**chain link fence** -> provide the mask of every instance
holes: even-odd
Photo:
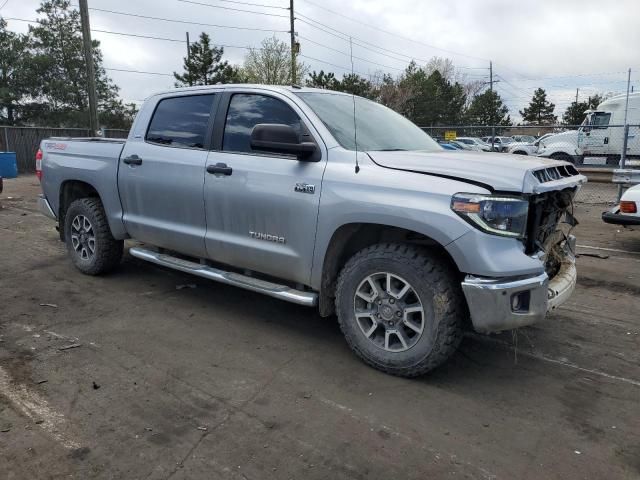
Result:
[[[5,126],[0,128],[0,151],[8,151],[16,153],[17,166],[19,173],[27,173],[35,171],[35,155],[42,140],[51,137],[88,137],[92,136],[90,130],[85,128],[62,128],[40,127],[13,127]],[[102,131],[104,138],[126,138],[128,135],[128,130],[106,129]]]
[[[591,204],[615,204],[621,192],[617,184],[612,183],[613,168],[640,169],[640,125],[597,125],[577,126],[555,125],[496,126],[456,125],[452,126],[422,127],[424,131],[438,141],[464,147],[463,139],[479,139],[493,145],[494,151],[509,152],[524,155],[535,155],[571,161],[589,178],[589,182],[577,195],[576,202]],[[42,140],[51,137],[89,137],[91,132],[85,128],[17,127],[0,127],[0,151],[16,151],[18,173],[26,173],[35,171],[35,154]],[[129,130],[106,129],[101,132],[104,138],[126,138]]]

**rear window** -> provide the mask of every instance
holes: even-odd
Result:
[[[159,102],[151,120],[146,137],[146,141],[162,145],[186,148],[204,148],[205,138],[210,117],[214,94],[207,95],[185,96],[164,99]]]

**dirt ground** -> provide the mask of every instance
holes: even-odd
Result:
[[[6,181],[0,209],[0,477],[8,479],[70,478],[176,479],[217,478],[245,479],[408,479],[455,478],[546,479],[640,478],[640,233],[603,224],[598,217],[605,206],[581,205],[577,207],[579,252],[608,257],[579,256],[579,286],[570,301],[542,323],[519,332],[487,337],[469,335],[450,363],[422,379],[408,380],[382,374],[364,365],[348,350],[334,318],[322,319],[312,310],[143,263],[127,255],[118,271],[106,277],[85,277],[72,267],[51,221],[36,212],[37,179],[28,176]]]

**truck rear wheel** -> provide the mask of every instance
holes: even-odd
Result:
[[[101,201],[97,198],[82,198],[72,202],[66,212],[64,229],[67,249],[74,264],[81,272],[90,275],[98,275],[110,271],[120,263],[123,252],[123,241],[115,240],[111,233]]]
[[[434,254],[415,246],[388,243],[374,245],[359,252],[348,261],[340,274],[336,294],[336,309],[340,326],[349,345],[355,353],[371,366],[387,373],[407,377],[415,377],[426,373],[446,361],[456,350],[462,337],[462,326],[464,314],[463,294],[451,268]]]

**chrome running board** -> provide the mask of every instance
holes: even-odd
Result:
[[[312,307],[316,305],[318,297],[317,293],[297,290],[290,287],[219,269],[138,247],[131,247],[129,252],[132,256],[155,264],[223,283],[263,294],[301,305]]]

